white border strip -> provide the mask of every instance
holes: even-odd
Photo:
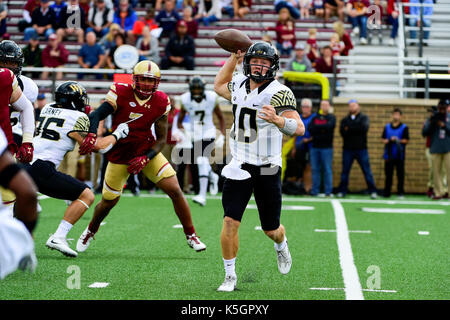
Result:
[[[370,234],[373,232],[370,230],[348,230],[349,233],[359,233]],[[314,229],[315,232],[336,232],[336,230],[330,229]]]
[[[395,290],[374,289],[362,289],[362,291],[369,292],[389,293],[397,293],[397,291]],[[346,290],[343,288],[310,288],[308,289],[313,290],[328,291],[341,290]]]
[[[404,214],[445,214],[445,210],[439,209],[428,209],[406,208],[374,208],[364,207],[361,209],[363,212],[374,213],[383,213]]]
[[[346,299],[349,300],[364,300],[364,298],[356,266],[355,265],[349,237],[349,234],[344,210],[339,200],[332,200],[331,203],[334,210],[337,234],[337,242],[338,246],[340,263],[344,282]]]

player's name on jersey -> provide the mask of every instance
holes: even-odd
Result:
[[[58,108],[54,108],[50,106],[46,107],[48,108],[43,109],[43,113],[42,111],[41,115],[50,115],[57,116],[61,114],[62,110]]]

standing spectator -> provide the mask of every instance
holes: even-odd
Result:
[[[69,0],[68,5],[61,10],[61,15],[60,20],[61,22],[57,31],[57,34],[59,38],[59,42],[63,42],[64,38],[67,36],[77,36],[77,43],[84,44],[84,36],[86,28],[86,14],[84,10],[79,6],[78,0]]]
[[[39,36],[43,36],[47,39],[50,34],[54,33],[54,23],[56,19],[54,10],[49,7],[50,3],[49,0],[41,0],[40,6],[35,9],[32,14],[32,27],[25,28],[24,38],[25,42],[29,40],[31,35],[37,32]]]
[[[367,44],[367,15],[366,17],[368,7],[370,6],[370,2],[367,0],[349,0],[346,5],[347,13],[350,21],[353,27],[353,34],[358,35],[359,33],[360,39],[360,44],[364,45]]]
[[[342,119],[340,125],[340,133],[343,138],[343,148],[342,169],[341,178],[338,190],[338,197],[344,197],[348,192],[349,177],[351,168],[354,160],[356,159],[361,168],[372,199],[377,198],[377,192],[373,176],[371,171],[368,151],[367,148],[367,135],[369,128],[369,120],[368,116],[362,113],[358,103],[354,98],[348,102],[349,108],[349,112],[348,116]]]
[[[119,25],[114,23],[110,26],[108,33],[99,41],[99,43],[105,51],[107,53],[109,52],[111,48],[115,46],[115,41],[114,39],[116,34],[121,33],[121,30]]]
[[[126,37],[130,43],[134,43],[135,39],[133,33],[133,27],[137,19],[137,15],[130,4],[129,4],[128,0],[120,0],[118,9],[115,11],[114,15],[113,22],[118,24],[125,33]]]
[[[332,15],[332,14],[336,14],[338,17],[340,21],[344,22],[345,18],[344,10],[345,8],[345,1],[343,0],[325,0],[325,5],[324,3],[325,11],[325,22],[329,20]]]
[[[312,70],[312,65],[310,61],[305,54],[305,47],[303,43],[298,42],[296,45],[295,50],[295,55],[288,63],[288,71],[307,72],[311,72]]]
[[[48,44],[42,53],[42,63],[44,67],[51,67],[55,68],[62,67],[68,62],[69,55],[69,51],[65,47],[63,44],[59,43],[58,38],[55,34],[51,34],[49,38]],[[56,72],[56,80],[63,80],[63,72]],[[48,79],[49,71],[43,71],[41,77],[44,80]]]
[[[168,69],[173,66],[183,67],[188,70],[194,70],[195,65],[194,61],[195,51],[195,45],[194,40],[191,36],[187,35],[187,25],[185,21],[181,20],[177,23],[176,32],[170,39],[166,46],[165,51],[165,55],[162,59],[161,64],[161,69]]]
[[[61,21],[61,12],[67,5],[65,1],[63,0],[56,0],[49,6],[54,10],[56,18],[55,24],[56,26],[60,25]]]
[[[166,0],[164,3],[164,10],[160,11],[158,15],[156,16],[155,20],[163,30],[159,38],[166,37],[170,37],[175,30],[177,23],[181,18],[175,9],[175,5],[174,0]]]
[[[147,9],[146,14],[144,17],[138,20],[134,23],[133,30],[133,34],[136,39],[142,35],[143,27],[148,26],[150,30],[150,31],[158,28],[159,27],[154,18],[155,14],[155,10],[151,7]]]
[[[27,1],[24,7],[23,14],[22,12],[23,19],[18,22],[18,28],[20,32],[24,32],[25,29],[32,26],[32,14],[35,9],[36,8],[40,6],[40,0],[27,0]]]
[[[332,170],[333,148],[334,129],[336,124],[336,117],[330,111],[331,106],[329,100],[322,100],[320,104],[320,111],[311,121],[309,125],[309,130],[312,140],[310,155],[312,175],[312,186],[311,195],[318,195],[320,191],[321,179],[323,173],[323,181],[325,196],[332,196],[333,183],[332,182]]]
[[[381,137],[384,144],[385,145],[384,150],[383,158],[385,162],[385,180],[384,197],[390,197],[393,178],[394,167],[397,174],[397,181],[398,185],[397,190],[398,197],[403,197],[404,193],[405,163],[405,153],[406,145],[409,140],[409,130],[406,124],[401,122],[402,111],[398,108],[394,108],[392,115],[392,122],[387,124],[384,129]]]
[[[151,35],[149,26],[145,26],[143,29],[142,36],[143,37],[139,38],[136,44],[136,48],[139,50],[140,60],[150,60],[159,65],[160,61],[159,50],[159,43],[157,38]]]
[[[429,29],[431,26],[431,17],[433,13],[433,0],[410,0],[409,3],[412,4],[409,8],[411,17],[409,19],[409,26],[413,27],[417,27],[419,28],[422,23],[424,29],[423,32],[423,39],[428,40],[430,35]],[[410,30],[410,39],[417,39],[417,30]],[[420,3],[428,6],[423,6],[423,20],[421,21],[420,11],[421,9]],[[427,46],[429,44],[426,42],[424,42],[423,46]],[[425,30],[426,27],[429,30]],[[414,43],[411,44],[414,45]]]
[[[78,62],[81,67],[85,69],[97,69],[101,68],[104,64],[105,60],[105,54],[103,49],[100,45],[96,43],[96,36],[94,32],[89,32],[86,36],[86,41],[87,43],[82,46],[79,52],[78,57]],[[96,79],[102,79],[104,75],[100,73],[96,73]],[[85,73],[78,73],[78,80],[83,79]]]
[[[243,19],[245,15],[249,13],[251,11],[252,1],[253,0],[233,0],[233,4],[234,16],[235,19]]]
[[[197,38],[199,25],[198,21],[193,18],[193,11],[192,7],[188,6],[183,9],[183,19],[186,23],[188,27],[188,29],[187,34],[194,38],[194,39]]]
[[[8,14],[8,11],[7,4],[2,1],[4,0],[0,0],[0,38],[4,38],[3,37],[7,30],[7,26],[6,22]]]
[[[199,0],[199,7],[197,15],[193,18],[199,22],[202,22],[204,26],[208,26],[212,23],[219,21],[222,17],[222,10],[220,0]]]
[[[398,0],[388,0],[387,5],[388,23],[392,25],[391,33],[390,35],[390,39],[388,43],[390,46],[394,46],[396,37],[397,37],[399,25],[398,16],[399,18],[399,7]]]
[[[325,46],[322,50],[322,57],[316,60],[315,68],[317,72],[324,73],[329,73],[327,74],[333,73],[333,63],[334,65],[333,53],[332,48],[329,46]]]
[[[108,33],[110,25],[113,23],[114,14],[113,10],[108,8],[105,3],[105,0],[96,0],[93,7],[90,8],[88,12],[88,23],[87,21],[88,27],[86,32],[94,31],[97,37],[101,38]]]
[[[39,35],[35,31],[30,37],[29,43],[27,45],[23,50],[24,57],[24,61],[23,66],[26,67],[42,67],[42,61],[41,57],[42,53],[42,49],[39,46]],[[39,78],[39,73],[37,72],[32,72],[31,74],[31,78]]]
[[[350,35],[345,31],[345,29],[344,25],[341,21],[337,21],[333,23],[333,29],[339,36],[340,41],[342,41],[344,45],[344,49],[341,51],[340,55],[343,56],[348,56],[349,52],[353,49],[353,46]]]
[[[267,30],[274,30],[277,36],[276,43],[276,47],[278,51],[279,51],[281,55],[290,55],[294,47],[295,49],[296,40],[294,20],[291,17],[288,9],[284,7],[280,9],[278,16],[278,20],[275,28],[271,27],[267,28]]]
[[[35,103],[34,111],[35,115],[35,121],[39,121],[38,119],[43,108],[48,102],[47,101],[44,93],[40,93],[39,95],[38,93],[37,99]]]
[[[450,112],[448,112],[448,107],[450,103],[449,99],[440,99],[437,110],[431,117],[427,119],[423,128],[422,133],[423,136],[430,136],[430,150],[432,161],[434,184],[434,195],[432,199],[437,200],[444,198],[448,198],[449,187],[450,183]],[[444,186],[442,182],[443,178],[442,174],[445,167],[447,175],[447,193],[444,189]]]
[[[323,18],[325,13],[324,4],[324,0],[312,0],[312,6],[314,10],[314,14],[316,17],[317,18]]]
[[[319,50],[317,43],[316,34],[317,36],[317,29],[315,28],[311,28],[307,30],[309,35],[307,42],[307,56],[313,65],[314,66],[315,65],[315,61],[320,57]]]
[[[311,4],[312,0],[300,0],[300,9],[301,19],[309,19],[310,15],[309,13],[311,8]]]
[[[282,7],[283,8],[288,8],[289,11],[291,16],[295,19],[299,19],[300,17],[300,7],[299,0],[275,0],[274,4],[275,6],[275,10],[278,14]]]

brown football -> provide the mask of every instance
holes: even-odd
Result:
[[[218,45],[227,51],[235,53],[239,50],[244,52],[252,45],[252,41],[246,34],[239,30],[235,29],[226,29],[220,31],[215,34],[214,38]]]

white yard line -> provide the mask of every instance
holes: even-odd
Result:
[[[369,234],[373,232],[370,230],[348,230],[349,233],[360,233]],[[330,229],[314,229],[315,232],[336,232],[336,230]]]
[[[339,200],[332,200],[331,203],[334,210],[337,234],[337,242],[338,246],[340,263],[344,282],[346,299],[349,300],[364,300],[364,298],[356,266],[355,265],[349,237],[348,227],[346,221],[344,210]]]
[[[282,206],[282,211],[311,211],[315,209],[315,207],[309,206]],[[258,205],[248,204],[246,208],[247,209],[258,209],[257,206]]]
[[[368,292],[372,292],[389,293],[397,293],[397,291],[395,290],[374,289],[373,289],[362,289],[362,291]],[[345,288],[308,288],[311,290],[328,291],[341,290],[345,290]]]
[[[362,210],[363,212],[376,213],[385,213],[406,214],[445,214],[445,210],[437,209],[428,209],[406,208],[375,208],[363,207]]]
[[[95,282],[93,283],[87,287],[91,288],[104,288],[108,286],[110,284],[106,282]]]

